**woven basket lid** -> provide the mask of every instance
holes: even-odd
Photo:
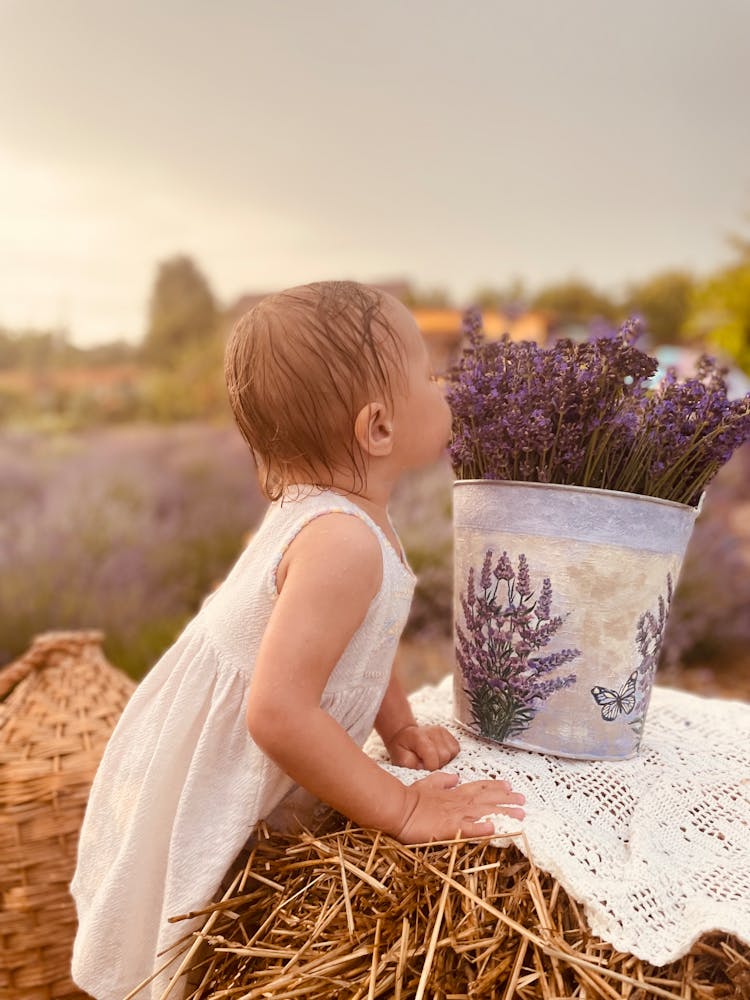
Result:
[[[0,996],[22,997],[26,1000],[63,1000],[87,996],[70,980],[70,958],[77,922],[75,905],[68,888],[75,869],[78,834],[92,781],[106,743],[136,684],[107,661],[101,649],[102,632],[49,632],[37,637],[23,657],[0,670]]]

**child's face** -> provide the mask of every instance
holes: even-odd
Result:
[[[441,387],[434,378],[425,341],[410,311],[397,300],[392,298],[389,317],[401,340],[405,356],[406,390],[394,379],[394,412],[393,416],[394,454],[403,468],[416,468],[432,463],[440,457],[450,441],[452,425],[452,414]]]

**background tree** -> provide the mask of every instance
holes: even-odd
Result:
[[[189,256],[179,255],[160,263],[150,299],[147,330],[142,347],[143,359],[153,365],[164,367],[173,365],[183,350],[197,347],[216,335],[218,312],[214,297],[207,280]]]
[[[158,269],[150,301],[147,333],[143,343],[142,356],[150,368],[143,380],[143,416],[160,421],[190,420],[198,418],[225,418],[230,415],[223,378],[223,351],[227,333],[228,319],[219,308],[206,278],[190,257],[179,255],[162,262]]]
[[[691,310],[687,323],[687,332],[726,354],[746,373],[750,375],[750,239],[738,234],[730,234],[728,240],[735,253],[734,261],[708,278],[697,287],[693,296]],[[750,221],[750,211],[745,215]]]
[[[523,279],[516,276],[503,286],[491,286],[487,285],[478,287],[470,298],[470,302],[477,305],[482,309],[495,309],[508,314],[523,311],[527,308],[528,294]]]
[[[154,366],[147,371],[143,379],[143,392],[142,413],[148,419],[166,423],[184,420],[224,420],[231,421],[232,417],[223,376],[223,354],[225,334],[207,337],[203,343],[189,345],[180,351],[172,366]]]
[[[614,322],[618,314],[618,308],[615,302],[605,293],[597,291],[588,283],[580,279],[573,278],[563,282],[542,287],[537,293],[531,297],[530,308],[546,310],[554,315],[556,324],[563,326],[573,324],[585,324],[596,316]]]
[[[37,371],[49,370],[75,361],[82,351],[70,344],[67,331],[60,329],[49,330],[29,329],[18,331],[13,331],[0,327],[0,369],[31,369]]]
[[[653,345],[675,343],[683,339],[684,329],[691,310],[692,297],[695,287],[695,280],[689,272],[678,270],[667,270],[628,287],[622,303],[623,314],[640,313],[645,319],[650,341]]]
[[[419,290],[411,288],[401,296],[401,300],[406,307],[410,309],[417,308],[446,308],[451,307],[451,296],[445,288],[438,287],[428,290]]]

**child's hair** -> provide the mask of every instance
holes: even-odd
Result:
[[[360,409],[382,391],[393,406],[392,372],[404,377],[402,346],[383,312],[383,295],[378,289],[352,281],[318,281],[266,296],[235,323],[225,351],[225,376],[230,402],[238,427],[250,447],[264,495],[271,500],[279,499],[288,484],[298,481],[330,486],[337,468],[349,472],[365,486],[364,457],[354,434],[354,422]],[[317,483],[321,468],[331,477],[328,484]]]

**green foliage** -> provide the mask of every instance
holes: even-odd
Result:
[[[496,309],[501,311],[510,307],[516,307],[526,302],[528,295],[523,279],[515,277],[504,286],[492,286],[486,285],[478,287],[471,296],[471,302],[481,309]]]
[[[642,282],[632,284],[627,291],[622,307],[625,314],[639,313],[644,317],[650,340],[654,345],[674,343],[681,339],[690,312],[695,283],[693,276],[687,272],[679,270],[668,270],[655,275]]]
[[[138,393],[131,373],[138,348],[121,340],[86,348],[71,344],[65,331],[26,330],[14,331],[0,328],[0,426],[23,426],[45,431],[67,431],[92,425],[132,419],[138,416]],[[111,379],[112,371],[102,374],[103,369],[117,367],[123,374],[119,381]]]
[[[18,389],[0,386],[0,426],[19,419],[26,408],[26,398],[23,392]]]
[[[736,363],[745,373],[750,374],[750,239],[741,234],[733,233],[728,235],[728,241],[734,252],[734,260],[727,266],[712,274],[695,289],[692,297],[690,313],[686,325],[686,332],[691,336],[722,352]],[[750,212],[746,212],[746,218],[750,223]]]
[[[183,614],[178,616],[168,617],[155,617],[151,620],[145,618],[131,634],[111,630],[106,632],[103,647],[105,654],[110,661],[134,679],[139,680],[145,673],[159,658],[167,647],[171,645],[190,619],[191,614]]]
[[[139,353],[139,347],[125,340],[118,339],[113,341],[96,345],[86,348],[76,348],[82,361],[93,367],[113,365],[136,361]]]
[[[157,366],[171,366],[184,351],[197,347],[216,335],[218,312],[213,294],[205,277],[189,257],[180,255],[160,263],[150,299],[148,325],[143,344],[143,359]]]
[[[0,370],[32,369],[38,371],[64,367],[92,367],[124,363],[136,359],[137,348],[128,342],[119,340],[86,348],[77,346],[70,342],[68,332],[63,330],[41,330],[31,329],[14,331],[0,326]]]
[[[619,311],[617,304],[606,293],[598,292],[587,282],[577,279],[570,280],[544,287],[532,297],[531,308],[548,310],[554,314],[557,323],[561,325],[584,323],[596,317],[615,321]]]
[[[141,412],[144,417],[161,422],[167,422],[198,418],[232,418],[223,375],[223,338],[216,334],[199,343],[190,344],[176,354],[170,368],[155,367],[144,373]]]
[[[62,364],[68,364],[79,359],[81,351],[69,343],[66,332],[61,331],[39,330],[33,329],[16,332],[0,327],[0,370],[5,370],[23,368],[46,369]]]
[[[452,627],[453,580],[452,486],[455,477],[447,459],[434,466],[408,474],[399,482],[394,496],[393,517],[410,564],[418,578],[406,631],[407,636],[426,638],[450,636]]]
[[[446,289],[439,287],[433,287],[435,288],[422,290],[410,289],[400,297],[402,302],[410,309],[419,308],[446,308],[451,306],[451,298],[449,293]]]
[[[688,326],[689,331],[729,357],[746,373],[750,374],[750,254],[747,260],[726,268],[710,278],[697,289]]]

